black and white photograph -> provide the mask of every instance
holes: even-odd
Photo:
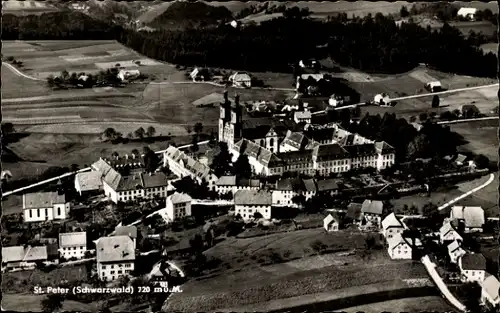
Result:
[[[499,2],[459,1],[410,2],[362,1],[162,1],[74,0],[18,1],[2,1],[1,64],[1,312],[129,312],[164,313],[227,312],[310,313],[407,312],[500,313],[499,106],[498,18]]]

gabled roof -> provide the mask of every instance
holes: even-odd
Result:
[[[457,15],[461,15],[465,16],[469,14],[474,14],[478,11],[477,10],[476,8],[471,8],[463,7],[458,10]]]
[[[341,159],[349,157],[348,156],[348,152],[338,144],[333,144],[321,145],[313,149],[313,154],[317,159],[317,161],[324,161]]]
[[[500,297],[499,293],[500,291],[500,282],[495,276],[491,275],[487,277],[486,277],[482,284],[482,287],[483,291],[487,293],[492,299],[496,299]]]
[[[303,184],[306,192],[316,192],[318,188],[317,189],[316,181],[313,179],[303,179]]]
[[[403,238],[401,234],[398,233],[391,237],[388,237],[387,240],[389,247],[391,250],[401,244],[406,244],[410,246],[411,247],[407,241]]]
[[[26,249],[26,253],[24,257],[23,261],[28,262],[32,262],[36,261],[47,260],[48,257],[47,248],[46,246],[35,246],[33,247],[29,247]]]
[[[59,243],[60,247],[66,247],[85,246],[86,248],[87,239],[86,232],[73,232],[69,233],[60,233],[59,236]]]
[[[299,119],[311,119],[312,114],[311,113],[310,111],[296,111],[294,114],[294,118]]]
[[[364,213],[381,215],[383,211],[383,202],[378,200],[371,200],[367,199],[363,202],[362,207],[362,212]]]
[[[232,75],[231,75],[229,79],[235,81],[247,81],[251,80],[251,78],[247,73],[243,73],[237,72]]]
[[[98,239],[96,246],[96,250],[97,262],[112,262],[127,261],[131,261],[135,259],[135,252],[133,243],[132,239],[128,236],[113,236],[109,237],[102,237]]]
[[[461,257],[461,263],[462,269],[467,270],[486,270],[486,260],[484,256],[480,253],[467,253]]]
[[[66,202],[64,193],[61,195],[57,192],[39,192],[35,193],[29,193],[23,195],[23,209],[40,208],[51,207],[55,204],[65,204]]]
[[[395,151],[394,147],[393,147],[384,141],[380,141],[382,142],[375,142],[375,148],[378,154],[387,154],[394,153]]]
[[[298,132],[295,132],[289,131],[284,139],[282,144],[287,144],[297,149],[302,149],[305,144],[307,139],[306,138],[302,133]]]
[[[137,227],[135,226],[118,226],[113,233],[113,236],[127,236],[133,239],[137,238]]]
[[[235,193],[234,197],[234,201],[235,205],[259,205],[272,206],[272,193],[264,190],[240,190]]]
[[[101,157],[98,161],[94,162],[91,166],[93,170],[101,172],[103,178],[112,168],[113,167],[102,158]]]
[[[481,228],[485,224],[484,211],[481,207],[473,206],[454,206],[452,209],[452,217],[458,219],[463,219],[465,223],[465,227],[472,228]]]
[[[142,173],[141,175],[142,183],[144,188],[152,188],[168,186],[168,182],[167,177],[163,172],[157,172],[150,174]]]
[[[452,242],[447,246],[449,253],[451,253],[458,249],[461,249],[460,243],[456,240],[455,240]]]
[[[81,191],[97,190],[102,187],[101,172],[97,171],[92,171],[90,172],[86,172],[78,173],[75,175],[75,179],[80,187]]]
[[[324,221],[324,225],[328,225],[333,222],[339,223],[338,217],[334,216],[331,214],[329,214],[329,215],[325,217],[323,221]]]
[[[17,262],[19,262],[23,260],[25,255],[25,248],[22,246],[13,246],[11,247],[2,247],[2,263]]]
[[[301,191],[305,190],[303,183],[303,181],[299,178],[285,178],[279,180],[276,185],[276,190],[287,191]]]
[[[460,154],[458,154],[457,159],[456,157],[455,162],[461,162],[461,163],[465,162],[465,161],[467,158],[467,156]]]
[[[317,81],[318,81],[324,78],[324,75],[322,74],[302,74],[300,78],[305,79],[303,80],[307,80],[310,77],[316,80]]]
[[[452,223],[448,221],[447,223],[446,221],[440,229],[440,235],[444,237],[447,234],[451,231],[452,231],[456,232],[459,237],[462,238],[458,233],[457,230]]]
[[[234,175],[230,175],[232,176],[221,176],[215,184],[218,186],[235,186],[236,184],[236,176]]]
[[[192,199],[188,194],[175,192],[175,193],[169,196],[168,199],[174,203],[183,203],[192,201]]]
[[[338,190],[339,188],[337,179],[322,179],[324,180],[319,180],[317,181],[318,191],[325,191]]]
[[[383,229],[385,231],[389,228],[405,228],[405,226],[397,217],[393,211],[392,213],[387,216],[381,221]]]
[[[343,148],[348,151],[350,157],[354,158],[368,156],[373,156],[377,153],[374,145],[372,144],[360,144],[362,145],[345,145]],[[354,136],[352,135],[348,135],[348,136],[344,138],[349,138],[353,141],[354,140]],[[352,142],[349,142],[349,144],[352,144]]]

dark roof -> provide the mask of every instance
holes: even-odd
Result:
[[[261,205],[272,206],[272,193],[264,190],[238,190],[234,196],[234,201],[235,205]]]
[[[266,126],[270,127],[274,123],[274,119],[270,117],[266,117],[254,118],[246,117],[242,122],[243,129],[254,129],[260,126]]]
[[[243,128],[242,132],[242,136],[243,138],[252,140],[264,138],[268,134],[271,129],[271,125],[260,125],[254,128]]]
[[[305,187],[303,182],[300,178],[296,177],[298,178],[288,178],[282,179],[278,181],[276,186],[276,190],[297,191],[304,191]]]
[[[375,146],[372,144],[363,144],[359,145],[352,145],[344,146],[343,148],[347,150],[350,156],[356,158],[354,157],[372,156],[376,154]]]
[[[319,180],[317,181],[318,191],[326,191],[337,190],[338,188],[338,181],[335,179],[326,179],[324,180]]]
[[[348,152],[338,144],[328,144],[326,145],[322,145],[315,148],[314,147],[313,154],[317,157],[317,161],[323,161],[328,160],[341,159],[347,157],[348,157]]]
[[[316,182],[314,179],[303,179],[303,181],[304,187],[306,192],[313,192],[317,191],[317,187]]]
[[[314,129],[309,132],[308,135],[309,138],[315,140],[315,141],[332,140],[336,131],[334,128],[323,128],[319,129]]]
[[[284,162],[289,165],[294,164],[302,164],[305,162],[312,162],[312,155],[311,150],[305,150],[301,151],[291,151],[277,154],[277,157]]]
[[[382,142],[376,142],[375,144],[375,148],[377,152],[377,153],[384,154],[390,153],[394,153],[395,151],[394,147],[393,147],[384,141],[380,141]]]
[[[49,257],[58,257],[59,255],[59,248],[57,243],[46,244],[47,249],[47,253]]]
[[[168,182],[167,177],[164,173],[160,172],[156,172],[152,174],[142,174],[141,177],[142,175],[143,184],[144,188],[148,188],[163,187],[168,185]]]
[[[316,125],[323,125],[328,124],[330,120],[329,119],[327,115],[328,114],[313,114],[311,118],[311,124]]]
[[[476,253],[472,254],[469,253],[462,256],[462,268],[465,270],[486,270],[486,260],[484,256],[480,253]]]

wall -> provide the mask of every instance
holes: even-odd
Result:
[[[253,217],[254,212],[258,212],[266,219],[270,219],[271,217],[271,206],[266,206],[246,205],[235,205],[235,214],[240,214],[243,219],[243,220],[247,220]]]

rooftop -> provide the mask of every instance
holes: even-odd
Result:
[[[52,207],[55,204],[65,204],[66,202],[64,193],[60,195],[58,192],[40,192],[36,193],[29,193],[23,195],[23,209]]]
[[[60,247],[66,247],[85,246],[86,248],[87,239],[86,232],[73,232],[69,233],[60,233],[59,236],[59,243]]]
[[[184,203],[192,201],[192,199],[188,194],[175,192],[175,193],[168,197],[171,202],[172,200],[172,203]]]
[[[135,226],[118,226],[113,233],[113,236],[127,236],[133,239],[136,238],[137,238],[137,227]]]
[[[468,253],[464,255],[463,255],[461,259],[461,263],[462,269],[467,270],[486,270],[486,260],[484,256],[480,253]]]
[[[368,199],[364,201],[362,205],[362,212],[366,214],[366,213],[371,214],[382,215],[383,209],[383,203],[382,201],[374,200],[368,200]]]
[[[235,205],[249,205],[272,206],[272,193],[264,190],[240,190],[235,193],[234,197],[234,201]]]
[[[97,190],[102,187],[102,179],[101,181],[102,174],[98,171],[92,171],[88,172],[76,173],[75,179],[80,187],[81,191],[84,191]]]
[[[98,241],[96,247],[97,258],[97,262],[112,262],[127,261],[131,261],[135,260],[135,254],[134,245],[132,239],[128,236],[114,236],[110,237],[101,237]]]

